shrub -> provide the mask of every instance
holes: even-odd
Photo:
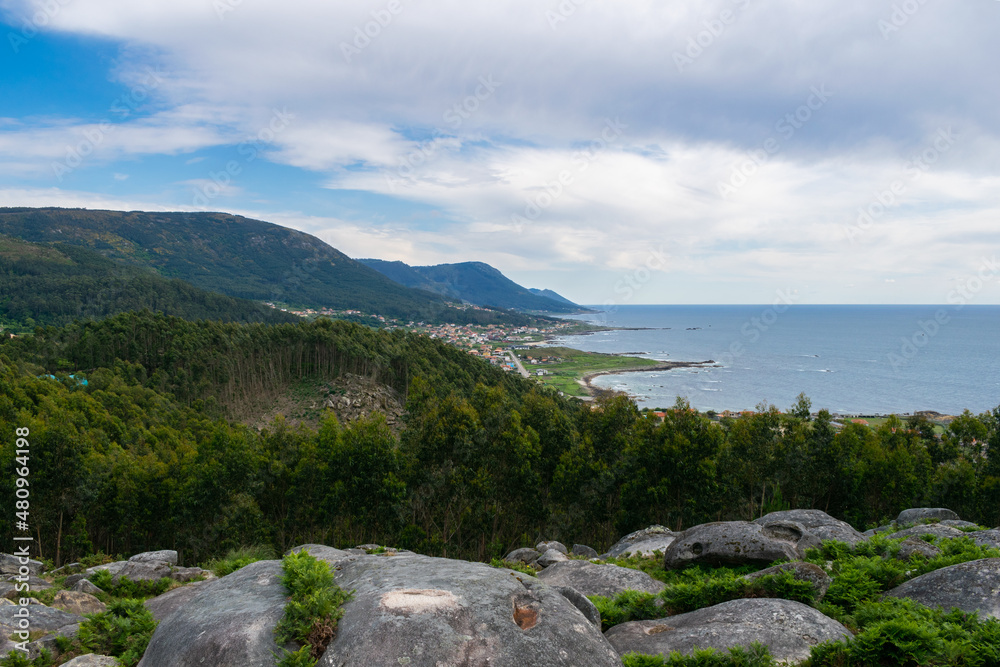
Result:
[[[202,568],[213,571],[217,576],[222,577],[232,573],[254,562],[265,560],[272,560],[276,558],[276,554],[270,546],[262,545],[254,545],[232,549],[221,559],[214,559],[204,564]]]
[[[286,652],[279,662],[279,667],[313,667],[335,635],[337,623],[343,614],[342,606],[351,596],[337,586],[327,564],[316,559],[306,551],[286,555],[283,560],[283,572],[282,583],[290,594],[284,613],[275,630],[275,638],[278,643],[298,642],[305,645],[296,652]]]
[[[504,568],[514,570],[533,577],[537,576],[537,571],[532,568],[531,566],[519,561],[513,562],[509,561],[505,561],[499,558],[493,558],[490,562],[490,566],[497,568]]]
[[[777,664],[771,656],[767,647],[754,641],[749,648],[737,647],[730,648],[727,652],[717,651],[713,649],[695,650],[692,655],[685,655],[675,652],[666,657],[660,655],[652,656],[633,653],[626,654],[622,659],[624,667],[773,667]]]
[[[174,583],[168,578],[163,578],[156,580],[131,580],[126,577],[121,577],[117,583],[113,582],[114,576],[107,570],[99,570],[89,577],[90,582],[111,596],[118,598],[146,598],[158,596],[167,590]]]
[[[140,599],[123,599],[111,603],[105,612],[93,615],[81,624],[78,637],[82,646],[93,653],[116,656],[124,667],[135,667],[144,653],[158,623]]]

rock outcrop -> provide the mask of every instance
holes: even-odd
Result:
[[[821,540],[835,540],[844,542],[853,547],[865,540],[865,536],[847,523],[839,520],[820,510],[808,509],[810,510],[793,510],[774,512],[757,519],[754,523],[765,524],[774,521],[791,521],[801,525]]]
[[[664,555],[664,566],[669,569],[676,569],[690,565],[703,564],[712,566],[754,564],[769,564],[774,561],[802,559],[805,549],[820,546],[820,540],[801,525],[791,521],[772,521],[765,523],[735,521],[704,524],[687,529],[673,542]]]
[[[626,590],[634,590],[656,594],[666,588],[664,583],[641,571],[608,564],[598,564],[580,560],[552,564],[538,573],[538,578],[548,584],[554,586],[566,586],[574,588],[585,596],[598,595],[606,597],[612,597]]]
[[[959,514],[951,510],[943,508],[913,508],[901,511],[894,522],[898,525],[904,526],[922,521],[933,520],[960,520]]]
[[[791,572],[795,579],[812,583],[817,602],[823,599],[833,580],[822,568],[811,563],[797,561],[782,564],[753,573],[745,575],[745,579],[752,581],[764,576],[780,574],[784,572]]]
[[[981,617],[1000,618],[1000,558],[977,560],[946,567],[917,577],[889,591],[886,597],[909,598],[928,607],[957,608],[967,612],[978,612]]]
[[[966,534],[955,528],[938,524],[925,524],[914,526],[900,531],[889,536],[893,538],[903,537],[907,538],[912,537],[919,537],[924,535],[928,535],[939,538],[957,538],[962,537]]]
[[[679,535],[662,526],[655,525],[629,534],[622,538],[605,553],[603,558],[626,557],[635,555],[647,557],[654,555],[655,551],[665,552],[668,548]]]
[[[621,655],[632,651],[650,655],[667,655],[674,650],[688,655],[696,648],[713,648],[721,650],[737,646],[748,647],[755,641],[767,646],[776,661],[798,662],[808,658],[812,647],[823,642],[847,639],[852,636],[846,627],[809,606],[797,602],[775,599],[739,599],[688,613],[656,620],[623,623],[608,630],[606,637]]]

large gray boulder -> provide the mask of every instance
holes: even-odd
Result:
[[[280,581],[282,570],[280,561],[258,561],[229,575],[203,584],[198,592],[185,604],[183,613],[168,614],[158,626],[140,663],[140,667],[258,667],[274,667],[274,654],[281,652],[274,640],[274,629],[284,612],[287,592]]]
[[[178,564],[178,552],[174,550],[158,550],[160,551],[145,552],[135,555],[129,558],[129,562],[158,563],[162,562],[174,566]]]
[[[967,534],[977,545],[992,548],[1000,549],[1000,529],[990,529],[992,530],[981,531],[969,533]]]
[[[608,564],[597,564],[586,561],[577,560],[552,564],[538,573],[539,579],[552,586],[566,586],[574,588],[585,596],[598,595],[606,597],[612,597],[626,590],[634,590],[656,594],[665,589],[665,584],[653,578],[645,572]]]
[[[900,549],[895,557],[900,560],[910,560],[912,557],[917,556],[927,559],[933,558],[941,554],[941,550],[937,547],[917,537],[907,537],[900,545]]]
[[[90,614],[97,614],[106,611],[106,605],[93,595],[87,593],[70,591],[63,590],[58,592],[53,601],[51,606],[79,616],[84,616]]]
[[[124,578],[134,581],[154,581],[164,578],[169,578],[172,573],[172,568],[168,563],[157,561],[129,561],[112,577],[112,582],[117,584]]]
[[[958,608],[967,612],[978,612],[981,617],[1000,618],[1000,558],[977,560],[946,567],[917,577],[887,592],[886,597],[909,598],[928,607]]]
[[[797,580],[810,582],[816,595],[816,602],[822,600],[834,580],[821,568],[815,564],[799,561],[776,565],[744,576],[749,582],[764,576],[777,575],[786,572],[791,572],[793,577]]]
[[[979,525],[973,522],[966,521],[962,520],[941,520],[940,524],[960,529],[964,528],[979,529]]]
[[[583,557],[589,559],[594,559],[599,558],[598,552],[590,546],[578,544],[574,544],[571,552],[574,556]]]
[[[568,549],[563,543],[556,541],[544,541],[537,544],[535,548],[538,552],[544,554],[547,550],[553,549],[564,555],[568,555]]]
[[[846,627],[809,606],[793,601],[766,598],[762,599],[738,599],[692,612],[657,620],[631,622],[618,625],[608,630],[605,636],[621,655],[632,651],[649,655],[668,655],[675,650],[683,654],[692,654],[695,648],[723,650],[738,646],[747,647],[755,641],[767,646],[775,659],[780,662],[796,663],[808,658],[812,647],[823,642],[847,639],[852,636]]]
[[[555,549],[547,549],[535,562],[536,565],[542,568],[546,568],[555,563],[562,562],[566,562],[570,560],[565,554]]]
[[[106,570],[110,572],[112,576],[116,575],[124,568],[128,565],[129,561],[118,561],[96,566],[86,569],[83,573],[68,577],[66,581],[67,585],[71,585],[69,580],[73,580],[72,584],[78,579],[74,579],[74,577],[85,578],[101,570]]]
[[[902,511],[896,518],[896,524],[903,526],[916,523],[920,521],[933,520],[960,520],[959,514],[951,510],[943,508],[913,508]]]
[[[147,599],[143,605],[149,610],[157,621],[162,621],[175,611],[189,603],[209,582],[202,581],[192,583],[172,590],[153,598]]]
[[[85,619],[81,616],[42,605],[32,605],[27,607],[29,616],[30,629],[33,633],[39,631],[47,633],[56,632],[64,628],[78,624]],[[24,607],[16,606],[0,606],[0,631],[5,638],[9,636],[8,632],[19,631],[19,623]]]
[[[897,532],[888,537],[894,538],[905,537],[903,538],[918,537],[925,535],[930,535],[939,538],[957,538],[962,537],[967,534],[955,528],[938,524],[924,524],[915,526]]]
[[[44,572],[45,568],[44,563],[28,558],[24,558],[22,563],[22,558],[14,555],[4,553],[0,555],[0,576],[17,575],[21,574],[21,568],[26,567],[29,575],[38,576]]]
[[[504,561],[512,563],[520,562],[526,565],[530,565],[536,562],[541,555],[535,548],[526,547],[517,549],[511,552],[504,557]]]
[[[866,539],[863,534],[844,521],[839,520],[820,510],[810,509],[801,509],[775,512],[770,513],[756,520],[755,523],[766,524],[775,521],[791,521],[801,525],[821,540],[834,540],[844,542],[853,547]]]
[[[665,552],[680,533],[675,533],[660,525],[655,525],[629,534],[622,538],[605,553],[602,558],[638,556],[648,557],[654,555],[655,551]]]
[[[820,540],[801,525],[791,521],[771,521],[764,524],[740,521],[703,524],[686,530],[673,542],[664,555],[664,564],[667,569],[676,569],[691,565],[707,565],[712,566],[754,564],[769,564],[774,561],[802,559],[806,549],[821,546]]]
[[[345,604],[337,635],[319,662],[320,667],[368,667],[372,665],[407,665],[411,667],[461,666],[520,667],[527,665],[564,665],[578,667],[621,667],[620,659],[595,626],[561,592],[527,575],[482,564],[412,555],[389,558],[358,556],[341,561],[335,579],[344,590],[354,591],[353,598]]]

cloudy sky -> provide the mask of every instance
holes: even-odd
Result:
[[[1000,3],[995,0],[677,0],[507,0],[485,3],[432,0],[272,1],[267,0],[0,0],[0,204],[150,210],[222,210],[312,232],[349,255],[427,264],[476,260],[489,262],[523,285],[552,288],[581,303],[766,303],[791,292],[800,303],[946,303],[955,290],[976,287],[970,302],[1000,304],[1000,268],[990,262],[1000,246],[1000,48]]]

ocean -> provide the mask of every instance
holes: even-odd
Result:
[[[841,306],[817,305],[741,306],[621,306],[594,314],[578,315],[571,318],[612,327],[636,328],[557,338],[553,344],[594,352],[625,353],[666,361],[714,361],[720,366],[601,376],[593,384],[633,394],[640,407],[670,407],[680,395],[700,410],[746,410],[765,402],[787,410],[802,391],[812,400],[813,411],[824,408],[839,414],[900,414],[923,410],[959,415],[966,408],[977,414],[1000,405],[1000,306]]]

